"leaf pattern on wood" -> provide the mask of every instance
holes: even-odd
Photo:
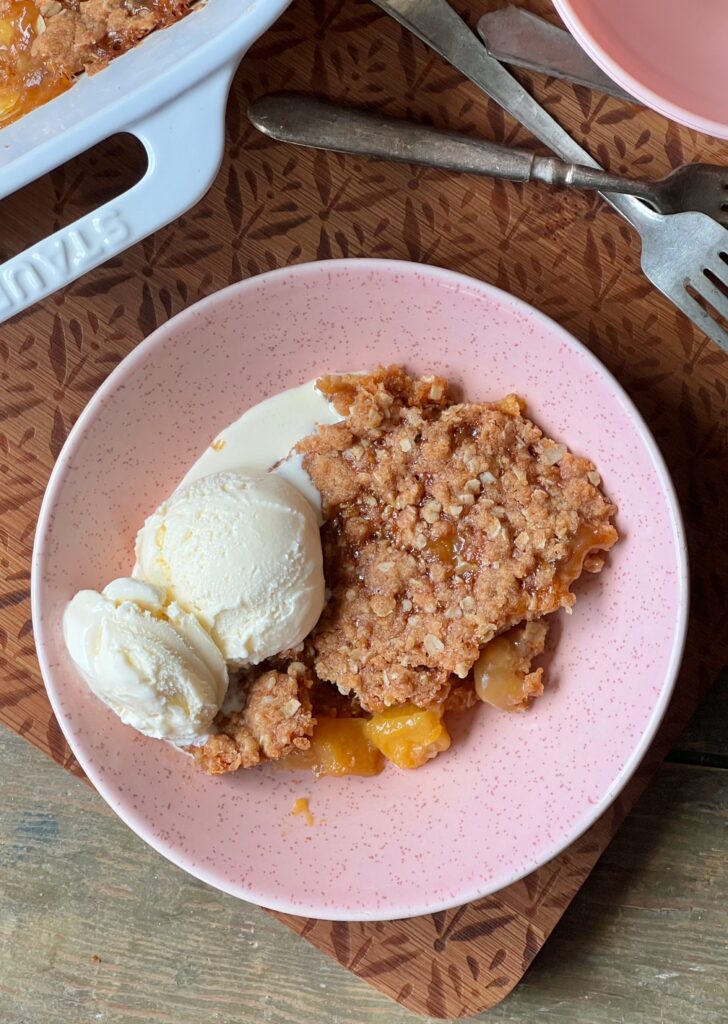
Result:
[[[541,945],[532,926],[529,924],[527,928],[526,933],[522,956],[521,967],[522,973],[526,970],[540,949]]]
[[[448,1005],[444,985],[443,973],[437,961],[433,961],[431,965],[431,970],[429,983],[427,987],[427,995],[425,1005],[426,1012],[432,1016],[438,1018],[442,1018],[447,1016],[447,1007]]]
[[[228,176],[227,185],[225,193],[225,205],[231,227],[235,232],[239,231],[241,226],[243,209],[241,195],[240,182],[237,169],[232,163],[228,170]]]
[[[406,1003],[413,991],[413,985],[407,981],[401,988],[397,994],[396,1001],[402,1003]]]
[[[14,418],[30,412],[43,403],[43,398],[37,398],[27,401],[16,402],[10,401],[0,410],[0,422]]]
[[[349,969],[353,971],[356,970],[361,961],[365,958],[373,942],[373,937],[367,937],[353,956],[349,965]]]
[[[494,971],[503,964],[506,959],[507,954],[505,948],[500,948],[493,957],[489,965],[489,970]]]
[[[47,732],[48,743],[54,760],[64,767],[70,769],[74,766],[78,771],[78,766],[67,742],[54,715],[51,715],[48,721]]]
[[[348,964],[350,955],[350,941],[349,926],[347,922],[334,921],[331,926],[331,943],[336,957],[341,964],[345,966]]]
[[[28,588],[14,591],[0,595],[0,609],[5,608],[9,608],[27,602],[30,596],[30,592]]]
[[[509,924],[516,919],[514,914],[507,914],[470,924],[455,932],[451,936],[451,941],[456,942],[468,942],[488,936]]]
[[[53,418],[53,424],[49,441],[49,447],[54,459],[57,459],[65,442],[67,435],[67,429],[61,409],[56,407]]]
[[[412,958],[410,953],[400,953],[368,963],[364,966],[359,968],[358,973],[361,977],[369,978],[386,973],[389,973],[409,962]]]
[[[450,962],[447,966],[447,974],[450,980],[454,993],[458,999],[462,999],[462,987],[460,979],[460,975],[457,967],[454,962]]]
[[[326,153],[322,151],[316,151],[313,157],[313,177],[322,203],[325,206],[329,204],[331,196],[331,174],[329,164],[329,159]]]
[[[58,384],[63,385],[65,379],[66,369],[66,354],[65,331],[63,322],[59,314],[56,314],[53,321],[53,325],[50,334],[48,348],[49,360]]]
[[[433,945],[434,952],[440,953],[444,950],[452,931],[466,912],[466,907],[460,907],[453,912],[449,920],[438,936]]]
[[[420,261],[422,252],[419,222],[415,212],[415,208],[412,199],[408,197],[405,202],[403,225],[403,235],[406,248],[410,259],[415,262]]]
[[[137,320],[140,332],[144,335],[151,333],[157,326],[157,322],[152,293],[149,283],[145,282],[142,287],[142,291],[138,309]]]
[[[447,915],[445,911],[440,911],[432,914],[431,916],[437,935],[441,935],[444,929]]]
[[[221,172],[207,196],[184,216],[0,329],[0,558],[0,719],[78,773],[50,715],[32,649],[27,573],[43,487],[64,439],[93,392],[126,354],[160,322],[216,289],[269,268],[318,258],[378,256],[436,262],[511,290],[566,326],[615,372],[655,432],[684,503],[696,580],[690,636],[680,683],[659,744],[612,809],[571,850],[497,896],[422,919],[349,925],[284,918],[297,932],[417,1014],[472,1015],[500,1000],[532,960],[644,784],[665,745],[728,656],[728,527],[723,510],[728,502],[728,359],[646,282],[639,268],[640,243],[631,228],[594,196],[294,148],[258,136],[244,115],[252,98],[283,89],[322,93],[331,99],[534,149],[537,143],[495,104],[367,0],[297,0],[246,57],[233,84],[226,116],[227,148]],[[728,144],[692,133],[634,105],[528,73],[522,80],[570,132],[616,171],[657,177],[686,161],[728,162]],[[68,222],[139,166],[139,154],[128,138],[114,141],[93,165],[63,167],[3,201],[2,253],[18,251],[62,220]],[[472,25],[484,6],[474,0],[452,0]],[[524,0],[523,6],[555,21],[551,0]]]

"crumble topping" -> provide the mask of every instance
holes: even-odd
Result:
[[[515,699],[511,706],[513,710],[525,710],[535,698],[542,695],[544,690],[543,681],[544,670],[542,666],[532,671],[532,661],[544,652],[549,625],[543,621],[532,621],[506,635],[510,647],[514,654],[512,669],[516,677],[522,680],[520,699]]]
[[[449,404],[448,383],[440,377],[410,378],[397,366],[365,376],[322,377],[319,386],[347,416],[343,422],[323,427],[299,444],[307,471],[322,495],[325,524],[322,531],[326,577],[332,596],[312,636],[315,675],[357,696],[364,709],[373,712],[408,701],[422,707],[446,700],[454,678],[467,678],[485,643],[515,625],[573,605],[575,599],[569,588],[590,552],[609,549],[618,537],[611,521],[617,509],[601,493],[594,464],[547,437],[523,414],[524,405],[516,395],[497,403]],[[587,568],[599,570],[602,559],[592,558]]]
[[[515,394],[495,403],[452,403],[447,381],[435,375],[413,380],[399,367],[388,367],[367,375],[324,376],[317,385],[346,419],[323,427],[297,445],[306,469],[322,496],[324,569],[331,597],[318,624],[298,650],[285,652],[256,669],[247,680],[243,709],[216,716],[217,734],[190,751],[204,770],[216,775],[309,749],[317,718],[356,718],[407,703],[423,708],[438,706],[448,711],[467,710],[481,699],[510,710],[524,710],[543,690],[543,668],[532,669],[532,661],[543,652],[547,628],[541,617],[576,602],[569,588],[582,571],[598,572],[618,536],[612,522],[617,510],[604,495],[595,465],[547,437],[525,415],[525,403]]]
[[[266,671],[254,678],[249,684],[243,708],[226,714],[219,713],[212,726],[219,731],[202,745],[188,748],[197,762],[208,774],[218,774],[254,766],[265,760],[277,760],[294,751],[308,749],[315,722],[309,692],[312,680],[302,664],[293,662],[286,673],[274,670]]]
[[[70,88],[76,76],[85,71],[92,74],[104,67],[110,60],[133,47],[145,36],[180,19],[191,10],[194,0],[0,0],[0,129]]]
[[[154,30],[181,18],[190,8],[193,0],[75,0],[44,0],[39,4],[42,30],[32,44],[31,55],[37,62],[68,75],[78,74],[84,69],[92,73],[106,65],[111,58],[131,48],[142,38]]]

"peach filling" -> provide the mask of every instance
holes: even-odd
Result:
[[[597,528],[587,523],[583,523],[579,526],[573,541],[573,549],[570,555],[559,568],[559,581],[563,586],[568,588],[580,575],[584,567],[588,571],[594,571],[601,567],[601,562],[592,567],[589,563],[589,557],[596,552],[609,550],[616,542],[618,538],[617,530],[612,526]]]
[[[365,725],[366,735],[388,760],[403,769],[418,768],[450,747],[450,737],[442,718],[443,708],[420,709],[410,703],[386,709],[382,712],[373,716]]]
[[[478,698],[482,701],[504,710],[511,710],[519,705],[523,698],[523,685],[525,676],[518,668],[521,659],[514,644],[504,635],[495,639],[485,646],[474,668],[475,687]]]
[[[338,718],[318,717],[310,747],[306,750],[296,750],[275,763],[287,770],[311,770],[318,776],[344,776],[349,775],[372,776],[381,772],[385,764],[381,753],[368,737],[366,731],[367,720],[359,718]]]
[[[385,758],[401,769],[418,768],[450,746],[450,737],[442,718],[442,708],[421,709],[409,704],[387,709],[369,719],[318,717],[309,749],[295,751],[275,763],[287,770],[311,770],[318,776],[374,776],[383,770]]]
[[[0,2],[0,128],[8,124],[63,92],[71,85],[70,77],[56,69],[40,66],[33,58],[30,51],[34,40],[44,31],[45,23],[38,6],[30,0],[12,0],[4,3]]]
[[[319,717],[309,750],[292,752],[277,764],[290,770],[312,769],[316,775],[344,776],[348,775],[371,776],[383,771],[385,759],[402,769],[416,769],[449,748],[451,740],[443,719],[443,708],[418,708],[410,703],[386,709],[368,719],[360,718]],[[493,640],[484,647],[473,671],[475,690],[480,700],[502,710],[523,710],[542,691],[541,670],[531,671],[531,659],[542,651],[547,626],[541,622],[532,622],[515,628]],[[588,564],[590,555],[610,548],[617,539],[617,531],[610,527],[598,530],[585,523],[579,527],[570,555],[559,568],[556,585],[566,590]],[[434,556],[444,563],[456,563],[461,553],[462,542],[454,530],[427,544]]]
[[[494,639],[484,647],[474,667],[474,679],[476,694],[480,700],[502,710],[511,711],[525,709],[534,697],[542,694],[541,669],[532,671],[531,660],[543,651],[547,627],[544,622],[531,622]]]

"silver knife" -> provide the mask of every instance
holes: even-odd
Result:
[[[484,14],[477,23],[478,32],[491,56],[510,65],[537,72],[585,86],[630,102],[638,102],[618,85],[590,58],[571,34],[529,11],[510,5],[504,8]]]

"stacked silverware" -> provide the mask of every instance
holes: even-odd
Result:
[[[728,229],[727,195],[728,169],[708,164],[688,164],[657,181],[640,181],[606,172],[530,95],[500,61],[562,78],[630,100],[587,56],[569,34],[522,10],[507,8],[484,16],[477,25],[485,46],[445,0],[373,0],[379,6],[449,62],[562,159],[549,157],[346,107],[327,104],[305,96],[267,96],[251,104],[248,117],[257,128],[273,138],[310,147],[421,164],[523,182],[534,181],[597,191],[642,237],[641,265],[645,276],[714,341],[728,352]]]

